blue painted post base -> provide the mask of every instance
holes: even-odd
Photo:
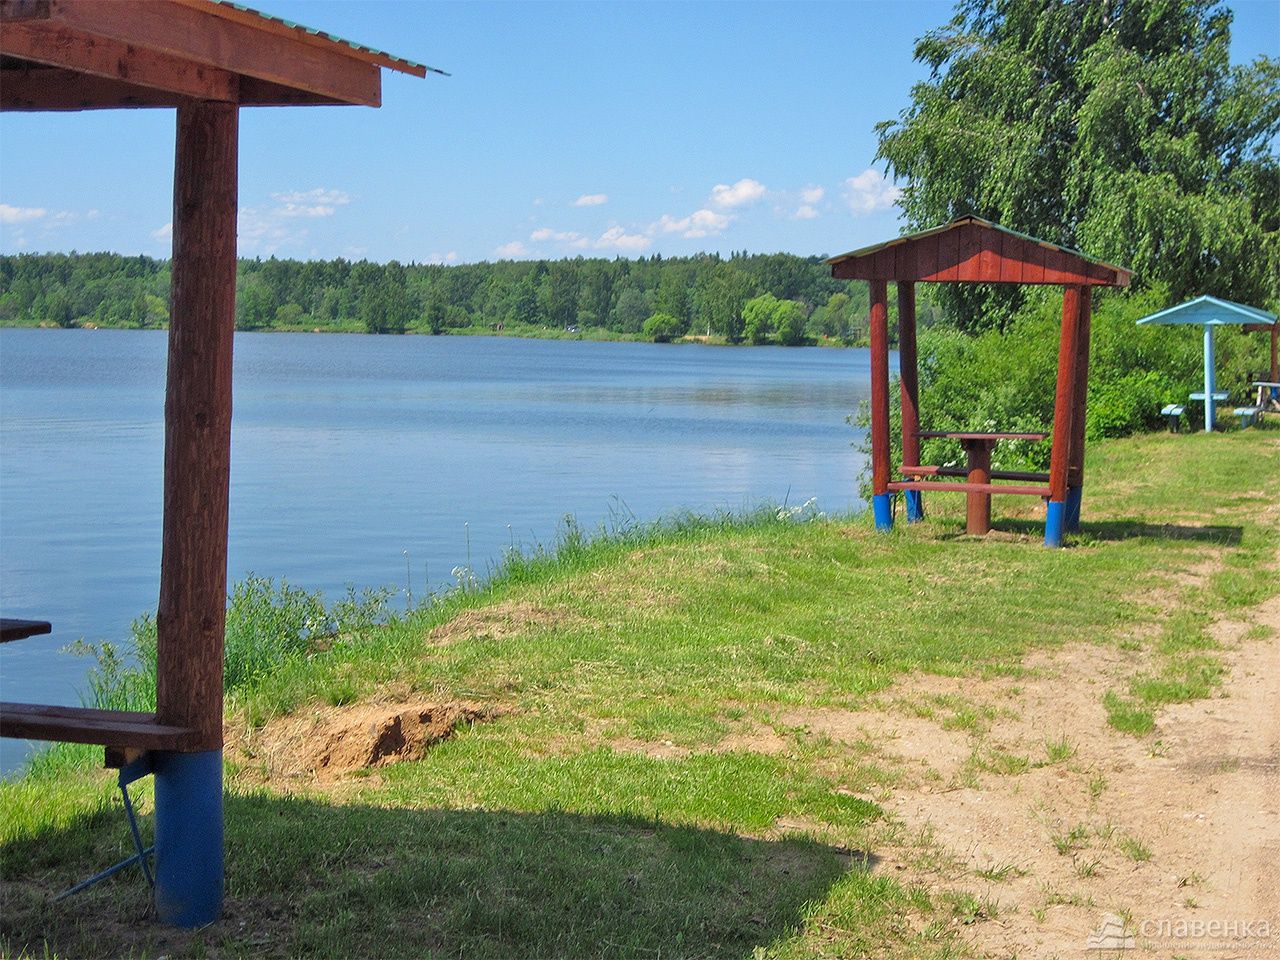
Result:
[[[223,842],[222,755],[221,749],[191,753],[159,752],[153,754],[155,785],[155,904],[159,921],[178,927],[197,928],[219,919],[222,904],[224,875]]]
[[[1056,548],[1062,546],[1065,521],[1065,502],[1049,501],[1047,507],[1045,530],[1045,546]]]
[[[893,516],[891,496],[889,493],[873,495],[873,513],[876,529],[881,532],[891,531],[893,526]]]
[[[924,520],[924,514],[922,496],[921,491],[915,490],[910,490],[904,492],[906,507],[906,517],[908,522],[918,522]]]
[[[1082,497],[1082,486],[1068,487],[1067,498],[1065,502],[1065,531],[1072,533],[1078,533],[1080,529],[1080,524]]]

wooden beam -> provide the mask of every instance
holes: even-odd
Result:
[[[51,5],[50,0],[0,0],[0,22],[6,25],[23,20],[43,20],[49,18]]]
[[[890,482],[887,486],[889,491],[955,492],[986,494],[1009,494],[1038,496],[1044,498],[1050,497],[1050,486],[1007,484],[956,482],[938,482],[910,480]]]
[[[914,284],[910,282],[898,282],[900,385],[903,460],[907,463],[917,463],[920,458],[918,376],[916,310],[916,301]]]
[[[238,94],[237,79],[229,72],[111,38],[89,35],[60,25],[55,21],[6,23],[0,34],[0,53],[53,67],[60,67],[80,74],[126,82],[134,85],[205,100],[235,101]],[[102,7],[114,7],[113,3],[102,3]],[[65,102],[65,89],[59,102]]]
[[[1063,502],[1066,496],[1069,460],[1071,452],[1072,424],[1075,405],[1076,368],[1079,327],[1081,287],[1068,285],[1064,290],[1062,319],[1055,399],[1050,470],[1050,499],[1054,502]]]
[[[9,112],[38,111],[69,111],[124,108],[175,107],[184,99],[180,95],[107,78],[89,76],[54,67],[33,66],[29,69],[7,69],[0,72],[0,109]]]
[[[54,20],[86,36],[109,38],[235,74],[248,76],[348,104],[378,106],[382,103],[380,66],[341,52],[342,48],[299,43],[291,37],[263,30],[247,23],[223,18],[179,3],[162,0],[54,0]]]
[[[884,280],[873,280],[869,282],[870,294],[871,416],[873,493],[878,495],[887,492],[890,474],[888,377],[887,286]]]
[[[178,108],[174,192],[171,316],[165,410],[164,502],[159,605],[157,615],[157,718],[161,723],[195,728],[199,735],[190,750],[213,750],[222,745],[223,657],[226,593],[233,334],[235,321],[238,109],[234,104],[189,102]]]
[[[1085,451],[1086,418],[1091,321],[1091,287],[1085,286],[1080,288],[1078,311],[1078,335],[1077,356],[1074,379],[1075,402],[1073,407],[1071,452],[1068,469],[1068,486],[1081,486],[1083,482]]]

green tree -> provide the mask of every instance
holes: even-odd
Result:
[[[643,333],[657,343],[669,342],[683,335],[685,331],[685,324],[680,319],[669,314],[661,313],[655,313],[644,322]]]
[[[744,338],[753,344],[759,345],[768,342],[775,329],[775,317],[780,301],[770,293],[765,293],[746,302],[742,309]]]
[[[905,186],[901,202],[911,227],[923,228],[968,212],[1132,268],[1140,284],[1165,283],[1173,300],[1204,292],[1255,302],[1280,296],[1280,163],[1273,144],[1280,131],[1280,62],[1264,57],[1236,69],[1228,63],[1231,12],[1210,0],[962,0],[951,22],[919,39],[914,55],[932,71],[898,120],[878,125],[879,157]],[[961,327],[1004,326],[1024,297],[1021,288],[956,286],[944,289],[948,307]]]
[[[755,283],[747,274],[728,263],[720,263],[706,275],[695,293],[699,322],[706,324],[708,328],[722,334],[731,343],[740,343],[744,336],[743,308],[745,303],[755,292]]]
[[[779,344],[786,346],[801,346],[807,341],[806,332],[807,318],[804,305],[794,300],[781,300],[774,311],[774,326]]]

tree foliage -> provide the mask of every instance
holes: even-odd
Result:
[[[878,125],[879,156],[905,184],[902,205],[912,228],[925,228],[967,212],[1132,268],[1138,285],[1163,284],[1174,301],[1205,292],[1253,303],[1280,300],[1280,161],[1273,146],[1280,131],[1280,62],[1262,56],[1250,65],[1231,67],[1228,56],[1231,13],[1209,0],[962,0],[952,21],[918,40],[914,56],[931,70],[898,120]],[[948,289],[958,323],[969,329],[1004,325],[1022,299],[1018,287]]]

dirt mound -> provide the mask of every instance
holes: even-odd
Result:
[[[467,610],[431,631],[429,638],[432,642],[443,645],[475,637],[484,637],[500,640],[506,637],[541,629],[550,629],[575,622],[578,618],[570,611],[545,607],[529,602],[505,602],[472,610]]]
[[[490,720],[510,711],[500,707],[464,702],[435,703],[417,702],[413,703],[378,703],[317,709],[304,716],[294,715],[278,718],[235,745],[244,756],[265,765],[265,774],[269,780],[300,778],[330,781],[352,771],[421,759],[431,747],[447,739],[461,726]]]

